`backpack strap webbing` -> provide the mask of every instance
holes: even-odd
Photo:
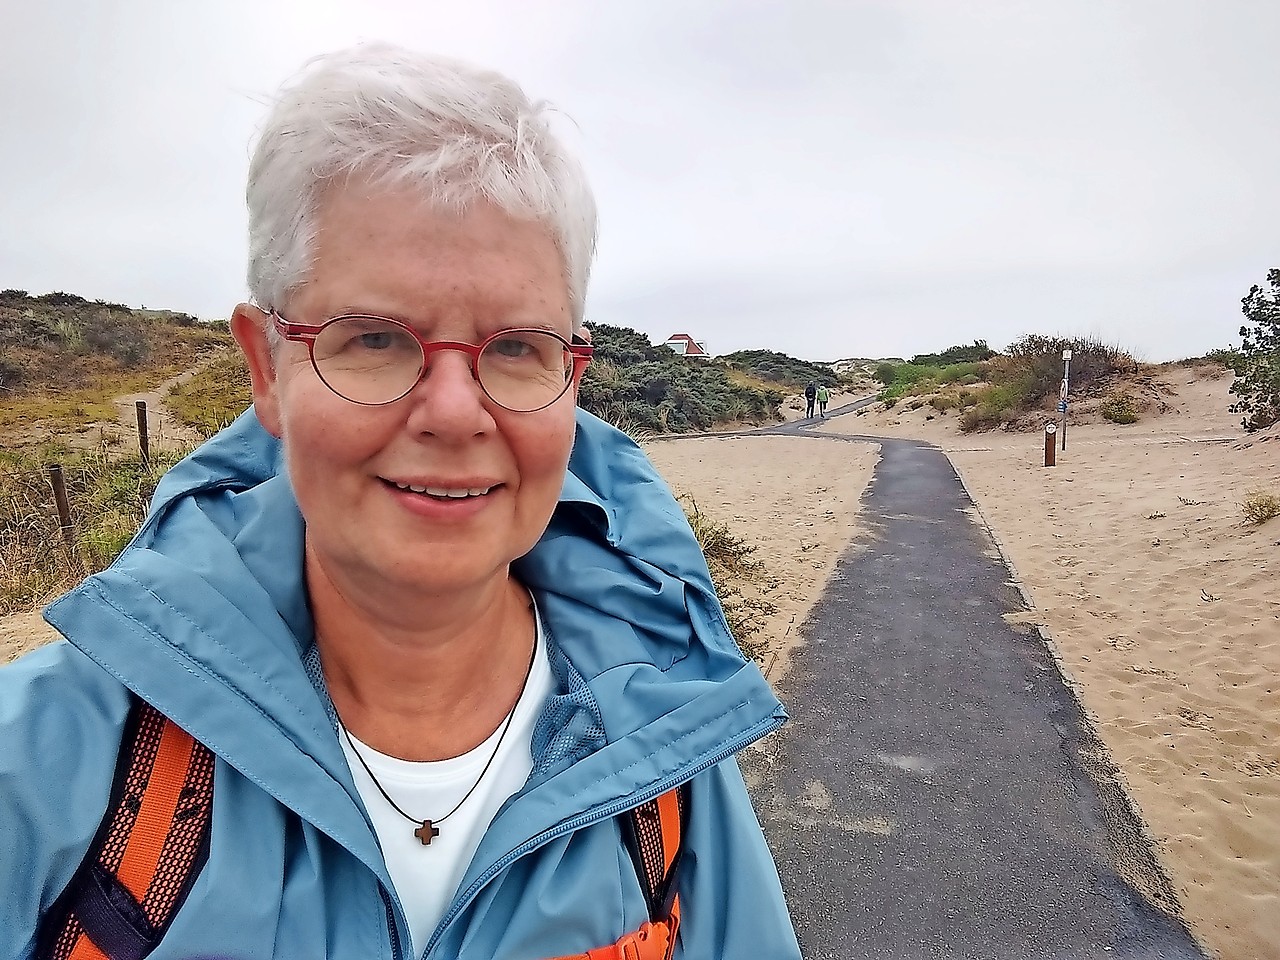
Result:
[[[40,958],[44,960],[143,960],[160,940],[208,856],[208,836],[212,810],[214,759],[212,753],[153,707],[136,700],[126,723],[108,810],[83,862],[42,923]]]
[[[622,818],[623,833],[649,907],[650,920],[612,944],[558,960],[670,960],[674,952],[680,920],[680,907],[676,881],[689,807],[689,786],[684,784],[632,810]]]

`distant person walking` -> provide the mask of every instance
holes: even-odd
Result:
[[[825,419],[826,410],[829,400],[829,393],[826,386],[822,385],[817,388],[816,395],[816,399],[818,404],[820,416]]]
[[[806,408],[806,418],[812,418],[814,415],[815,399],[817,394],[817,386],[815,382],[810,381],[805,388]]]

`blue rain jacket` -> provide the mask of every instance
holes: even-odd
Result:
[[[50,605],[45,616],[65,636],[0,670],[0,958],[32,957],[37,919],[62,892],[85,853],[105,811],[131,691],[156,706],[216,754],[210,857],[153,960],[188,960],[192,957],[405,960],[410,952],[403,913],[337,739],[326,695],[303,667],[312,632],[301,567],[303,525],[278,448],[251,411],[165,475],[140,533],[112,566]],[[647,919],[646,906],[615,815],[690,780],[692,805],[680,878],[683,919],[676,956],[693,960],[795,960],[800,955],[774,867],[733,755],[782,723],[786,715],[756,667],[742,658],[727,628],[700,552],[677,502],[641,451],[622,433],[582,412],[562,497],[544,537],[515,569],[541,605],[558,689],[535,727],[531,779],[498,811],[424,956],[462,960],[542,960],[609,944]]]

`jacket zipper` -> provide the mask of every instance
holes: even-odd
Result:
[[[386,890],[379,885],[381,895],[384,905],[390,938],[392,955],[393,960],[401,960],[402,950],[398,929],[395,918],[393,904]]]
[[[582,814],[529,840],[497,861],[470,885],[467,891],[458,896],[433,933],[420,960],[428,958],[444,930],[483,887],[514,861],[542,844],[596,822],[604,821],[652,800],[739,752],[751,743],[762,738],[782,726],[785,721],[781,718],[771,718],[751,728],[732,740],[721,751],[682,774],[662,780],[641,793]]]

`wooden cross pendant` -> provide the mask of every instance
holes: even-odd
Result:
[[[432,839],[439,836],[440,832],[438,828],[434,827],[431,820],[424,820],[419,828],[414,831],[414,835],[419,838],[423,845],[429,845]]]

